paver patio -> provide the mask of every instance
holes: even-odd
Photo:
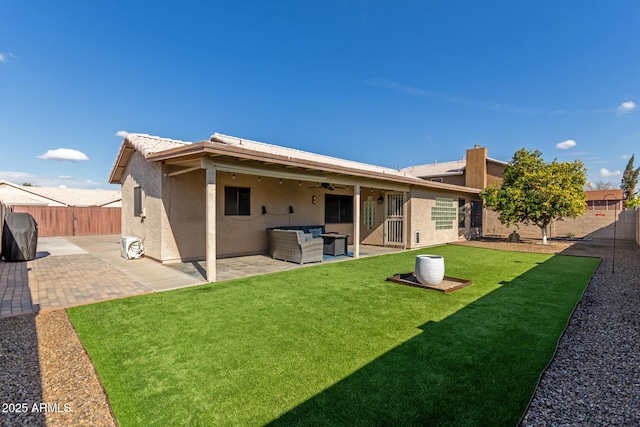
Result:
[[[102,236],[85,236],[40,238],[38,244],[38,255],[36,259],[28,262],[0,262],[0,317],[12,316],[88,304],[101,301],[204,284],[204,262],[184,263],[165,265],[144,257],[136,260],[125,260],[120,257],[119,246],[120,235]],[[218,259],[217,266],[218,281],[251,276],[309,266],[275,260],[263,255]],[[401,249],[372,247],[362,249],[364,257],[399,251]],[[351,257],[328,258],[325,262],[344,261]]]

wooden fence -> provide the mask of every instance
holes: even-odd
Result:
[[[41,206],[15,205],[11,208],[15,212],[25,212],[31,214],[34,218],[38,225],[38,237],[64,236],[79,236],[113,234],[121,234],[121,207],[112,208],[96,207],[63,207]]]

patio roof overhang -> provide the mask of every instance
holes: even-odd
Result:
[[[189,172],[199,167],[203,169],[212,167],[220,171],[267,176],[278,178],[317,182],[330,182],[336,184],[369,186],[396,191],[407,191],[410,186],[414,186],[460,193],[477,195],[482,189],[428,181],[400,173],[388,173],[382,168],[378,171],[362,169],[281,155],[256,151],[207,141],[203,141],[185,146],[147,155],[147,161],[159,162],[176,167],[175,175],[181,171]]]

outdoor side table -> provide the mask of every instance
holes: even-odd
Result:
[[[347,255],[347,243],[348,235],[332,233],[320,234],[323,239],[323,254],[326,255],[338,256],[339,255]]]

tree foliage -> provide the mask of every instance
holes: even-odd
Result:
[[[636,193],[635,189],[637,186],[640,173],[640,167],[635,169],[634,168],[634,155],[632,155],[628,162],[628,163],[623,174],[622,182],[620,188],[624,189],[623,190],[623,197],[626,202],[628,208],[633,202],[636,197]]]
[[[507,226],[519,223],[528,224],[532,223],[541,228],[543,243],[546,243],[546,228],[553,219],[560,220],[567,217],[575,218],[583,214],[586,210],[586,197],[583,189],[586,183],[584,164],[578,160],[571,162],[556,162],[546,163],[541,157],[542,153],[538,150],[532,151],[523,148],[517,151],[504,171],[504,181],[500,187],[494,185],[488,187],[480,193],[487,207],[498,212],[500,221]]]

